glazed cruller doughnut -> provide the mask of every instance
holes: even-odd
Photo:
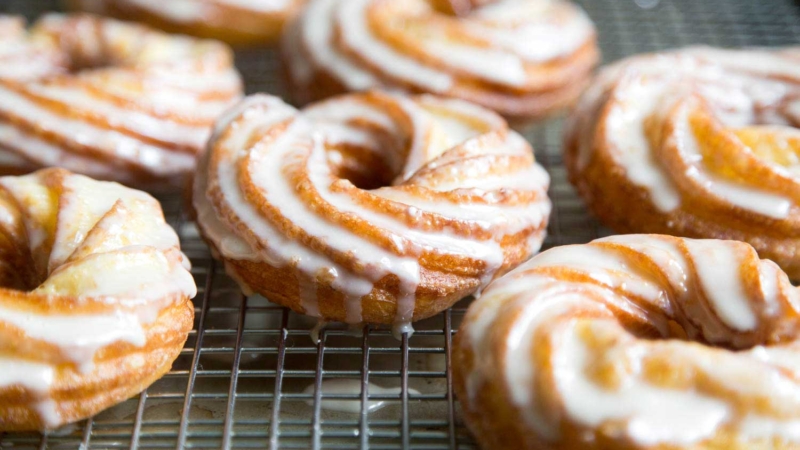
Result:
[[[466,421],[484,449],[660,449],[796,449],[800,443],[800,293],[773,261],[761,260],[751,246],[737,241],[695,240],[655,235],[630,235],[600,239],[589,244],[557,247],[542,253],[490,285],[468,311],[455,340],[453,354],[455,389],[464,408]]]
[[[379,88],[456,97],[488,107],[514,122],[523,123],[546,116],[575,101],[589,80],[599,55],[594,27],[587,15],[572,2],[556,0],[450,0],[311,0],[295,20],[289,24],[282,40],[283,55],[295,101],[306,102],[345,92]],[[459,16],[452,14],[453,8],[466,11]]]
[[[52,428],[87,417],[139,393],[169,370],[192,328],[194,310],[190,299],[197,290],[174,231],[165,222],[159,203],[149,195],[113,183],[97,181],[59,169],[46,169],[23,177],[0,177],[0,354],[0,431]]]
[[[95,177],[153,189],[178,185],[196,166],[196,156],[203,147],[219,114],[241,97],[241,83],[232,63],[232,52],[221,43],[164,34],[139,25],[84,14],[66,15],[50,14],[41,18],[28,32],[22,19],[0,15],[0,174],[26,173],[41,167],[56,166]]]
[[[604,69],[581,100],[568,128],[565,147],[565,163],[572,181],[595,214],[616,232],[647,232],[702,238],[734,239],[751,243],[762,257],[774,260],[793,278],[800,278],[800,97],[800,49],[750,50],[729,50],[699,47],[657,54],[635,56]]]
[[[109,14],[115,17],[142,22],[173,32],[221,40],[233,45],[261,45],[270,44],[278,38],[286,20],[294,14],[303,4],[305,0],[105,0],[67,0],[76,8],[102,14]]]
[[[431,316],[486,285],[490,280],[534,254],[541,245],[551,207],[546,191],[550,179],[544,170],[534,162],[532,148],[496,114],[466,102],[426,96],[408,97],[374,92],[344,96],[313,105],[300,112],[274,97],[252,96],[219,121],[195,180],[194,204],[200,229],[228,270],[242,285],[294,310],[326,320],[393,324],[400,330],[411,321]]]

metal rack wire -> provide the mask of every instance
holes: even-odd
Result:
[[[355,331],[336,326],[321,331],[319,346],[307,336],[315,322],[256,297],[246,298],[211,258],[195,227],[183,219],[180,198],[165,198],[162,203],[172,225],[178,230],[184,251],[194,263],[193,273],[200,288],[196,300],[196,325],[171,372],[142,394],[81,423],[49,433],[0,434],[0,448],[262,448],[363,448],[383,449],[406,448],[475,448],[461,420],[457,401],[453,396],[450,363],[451,340],[467,307],[468,299],[432,318],[415,324],[416,333],[397,342],[388,330],[367,327]],[[580,0],[597,25],[606,62],[636,53],[698,43],[722,46],[774,46],[800,43],[800,4],[789,0],[758,1],[740,0]],[[557,119],[525,131],[525,136],[533,143],[537,156],[552,176],[551,196],[555,206],[545,247],[588,241],[607,233],[592,220],[567,182],[560,154],[561,120]],[[251,50],[237,54],[237,64],[245,77],[248,92],[283,93],[276,55],[272,50]],[[0,0],[0,13],[22,14],[34,19],[41,12],[58,9],[58,2],[47,0]],[[361,392],[350,394],[331,394],[322,391],[323,382],[335,378],[355,380]],[[356,413],[337,412],[321,407],[326,400],[347,401],[353,403]],[[385,395],[368,391],[370,384],[397,389]],[[383,409],[369,413],[370,406],[379,400],[387,404]]]

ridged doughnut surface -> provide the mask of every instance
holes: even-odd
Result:
[[[23,177],[0,177],[0,351],[0,431],[52,428],[88,417],[140,392],[170,369],[192,327],[194,308],[189,300],[197,291],[174,231],[165,223],[159,203],[149,195],[113,183],[97,181],[59,169],[47,169]]]
[[[232,53],[223,44],[164,34],[139,25],[86,15],[64,15],[50,14],[43,17],[27,32],[21,19],[0,16],[0,167],[0,173],[25,173],[44,166],[58,166],[95,177],[155,189],[165,185],[179,185],[183,177],[194,169],[197,155],[207,139],[214,120],[241,95],[241,83],[232,63]]]
[[[327,320],[394,324],[399,328],[443,310],[535,253],[541,245],[551,207],[546,192],[550,178],[534,160],[531,147],[496,114],[466,102],[426,96],[408,97],[374,92],[338,97],[299,111],[271,96],[251,96],[219,122],[195,181],[194,203],[201,231],[241,284],[299,312]]]
[[[743,240],[754,246],[761,256],[775,261],[793,278],[800,277],[800,87],[800,50],[725,50],[709,48],[689,48],[669,53],[637,56],[604,69],[582,99],[567,132],[565,161],[572,181],[597,216],[617,232],[651,232],[683,236]]]
[[[752,246],[734,241],[685,239],[658,235],[630,235],[599,239],[589,244],[558,247],[544,252],[490,285],[468,311],[455,340],[453,357],[455,389],[464,408],[467,423],[484,449],[758,449],[796,449],[800,444],[800,294],[774,262],[759,259]]]
[[[490,108],[516,122],[539,118],[574,101],[583,89],[598,58],[594,28],[586,14],[571,2],[545,0],[509,0],[460,2],[435,0],[312,0],[293,24],[289,26],[283,40],[283,52],[295,99],[304,102],[347,91],[381,87],[419,93],[430,93],[465,99]],[[464,2],[468,12],[457,16],[451,12]]]
[[[91,12],[110,15],[123,19],[144,22],[168,31],[208,38],[218,39],[237,46],[249,46],[273,43],[278,39],[284,24],[303,4],[305,0],[68,0],[75,8]]]

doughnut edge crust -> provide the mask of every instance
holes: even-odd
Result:
[[[374,89],[399,90],[408,93],[426,93],[463,99],[497,111],[515,125],[523,126],[573,104],[587,84],[599,57],[594,26],[582,10],[570,2],[519,2],[508,0],[485,2],[461,18],[441,11],[429,2],[417,0],[398,2],[389,0],[311,0],[306,7],[286,28],[282,41],[282,55],[293,100],[302,104],[351,91]]]
[[[240,76],[234,67],[232,50],[220,42],[167,34],[136,23],[119,21],[89,14],[50,14],[40,17],[28,30],[20,17],[0,16],[0,32],[6,44],[0,58],[0,174],[29,173],[39,168],[57,166],[98,179],[112,180],[151,190],[160,190],[181,185],[195,168],[197,156],[204,146],[216,118],[243,94]]]
[[[170,0],[169,4],[155,0],[67,0],[71,8],[144,23],[169,32],[220,40],[236,47],[254,47],[275,44],[279,39],[285,23],[301,8],[305,0],[252,0],[249,4],[241,0],[232,1],[228,0]]]
[[[605,224],[619,233],[658,233],[689,237],[741,240],[754,246],[761,256],[776,261],[792,279],[800,278],[800,212],[797,208],[800,188],[790,166],[792,148],[800,148],[800,116],[797,112],[800,89],[800,58],[797,47],[772,50],[728,50],[705,47],[691,47],[669,52],[633,56],[604,68],[581,98],[565,129],[564,152],[569,179],[594,214]]]
[[[194,307],[190,300],[197,292],[187,259],[180,251],[177,234],[165,222],[159,203],[148,194],[108,182],[100,182],[60,169],[45,169],[29,175],[0,177],[0,208],[3,218],[0,227],[0,275],[4,284],[0,291],[0,431],[48,430],[89,417],[141,392],[171,369],[193,327]]]
[[[800,293],[773,262],[759,259],[752,246],[735,241],[697,240],[657,235],[625,235],[600,239],[588,244],[557,247],[543,252],[490,285],[469,309],[454,340],[453,363],[455,391],[464,409],[465,421],[482,448],[556,449],[788,449],[797,447],[800,404],[793,396],[800,392],[800,302]]]
[[[541,245],[551,206],[546,191],[550,177],[533,161],[531,147],[496,114],[466,102],[426,96],[414,97],[374,92],[337,97],[298,111],[273,97],[250,96],[219,122],[195,181],[193,200],[201,232],[229,271],[246,288],[296,311],[325,320],[393,324],[400,327],[439,312],[535,253]],[[363,190],[335,173],[339,161],[373,161],[376,167],[391,166],[385,186]],[[462,177],[460,170],[471,171],[475,175]]]

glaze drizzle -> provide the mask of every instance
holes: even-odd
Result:
[[[290,267],[297,272],[298,293],[291,307],[326,320],[391,323],[400,328],[416,318],[420,289],[428,289],[430,272],[469,279],[458,289],[460,297],[481,288],[512,264],[539,250],[550,210],[546,191],[550,178],[533,160],[530,146],[493,113],[465,102],[424,96],[412,98],[375,92],[342,97],[313,105],[300,112],[275,98],[253,95],[221,119],[195,182],[194,201],[202,233],[225,260],[262,262],[278,268]],[[319,296],[328,286],[343,296],[341,311],[331,311],[329,294]],[[395,311],[376,314],[367,303],[379,295]],[[360,188],[343,174],[358,182],[375,184],[374,174],[382,174],[377,187]],[[286,296],[285,292],[263,292],[253,282],[249,285],[269,298]],[[456,300],[454,292],[426,294]],[[395,280],[387,292],[386,280]],[[248,278],[243,271],[236,278]]]
[[[503,443],[513,426],[498,430],[490,417],[501,417],[507,412],[483,409],[497,407],[485,394],[502,391],[504,405],[524,419],[523,429],[533,433],[519,438],[523,448],[592,448],[612,442],[638,449],[668,444],[677,448],[703,448],[711,443],[728,447],[758,442],[796,444],[798,436],[792,429],[800,410],[800,365],[798,291],[772,261],[760,260],[751,246],[733,241],[695,240],[656,235],[625,235],[548,250],[490,285],[470,308],[458,335],[454,356],[457,388],[474,432],[488,443]]]

